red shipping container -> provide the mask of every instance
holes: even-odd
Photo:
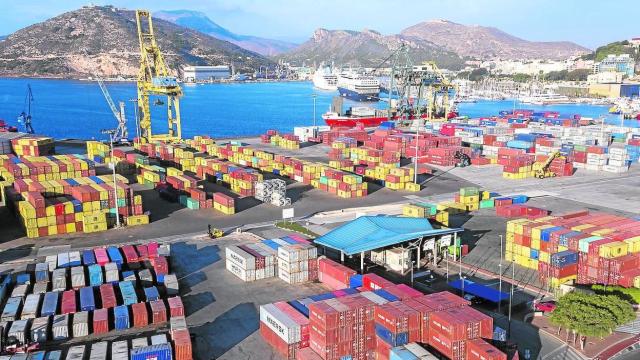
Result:
[[[297,350],[296,355],[296,360],[323,360],[323,358],[309,347],[305,348],[304,348]]]
[[[174,347],[175,360],[193,360],[192,345],[189,331],[186,329],[175,331],[172,335],[172,339]]]
[[[93,312],[93,334],[104,334],[109,332],[109,313],[107,309],[98,309]]]
[[[102,284],[99,288],[101,299],[101,304],[104,309],[112,308],[117,306],[117,302],[114,290],[112,284]]]
[[[163,323],[167,321],[166,308],[164,303],[162,299],[154,301],[148,302],[151,310],[151,319],[153,324],[158,324]]]
[[[154,271],[156,275],[167,275],[169,272],[168,263],[165,257],[161,256],[157,256],[157,257],[151,259],[151,261]]]
[[[287,359],[294,360],[296,356],[296,352],[299,347],[299,343],[289,344],[287,343],[268,327],[264,323],[260,322],[260,333],[263,339],[279,353]]]
[[[174,297],[168,298],[167,300],[169,307],[170,317],[183,316],[185,316],[184,306],[180,296],[176,296]]]
[[[460,308],[454,308],[432,314],[429,320],[429,333],[436,331],[445,335],[452,340],[464,340],[478,338],[491,338],[493,334],[493,319],[490,317],[470,307],[462,307]]]
[[[368,273],[363,275],[362,280],[363,278],[363,287],[369,290],[373,290],[384,289],[388,287],[394,286],[396,285],[392,282],[376,274]]]
[[[133,327],[139,328],[140,327],[144,327],[148,325],[148,313],[146,303],[142,302],[136,303],[131,305],[132,312],[133,316]]]
[[[470,305],[470,302],[452,293],[447,291],[440,292],[426,295],[421,297],[413,298],[417,301],[428,306],[436,311],[442,311],[448,309],[462,307]]]
[[[147,260],[149,256],[147,246],[143,244],[144,245],[136,245],[136,249],[139,255],[139,259],[142,261]]]
[[[73,314],[77,311],[76,302],[76,291],[74,290],[68,290],[63,292],[62,298],[61,311],[62,314]]]
[[[349,287],[349,280],[351,276],[357,273],[355,271],[343,265],[337,263],[327,258],[323,258],[318,260],[320,281],[323,281],[323,276],[327,275],[333,278],[346,285],[345,287]]]
[[[95,248],[94,251],[95,256],[96,260],[96,263],[102,266],[109,262],[109,258],[105,248]]]
[[[430,328],[429,335],[429,339],[428,344],[443,354],[447,357],[452,360],[465,360],[466,354],[466,340],[453,340],[444,334],[441,333],[436,330]]]
[[[133,245],[126,245],[121,248],[123,253],[124,253],[126,262],[129,266],[133,266],[134,268],[138,266],[139,258],[139,257]]]
[[[147,244],[148,256],[151,259],[158,257],[158,250],[159,246],[157,242],[151,242]]]

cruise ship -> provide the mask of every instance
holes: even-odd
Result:
[[[521,102],[526,104],[543,105],[568,104],[575,103],[567,96],[561,95],[554,93],[544,93],[530,96],[522,97],[520,100]]]
[[[349,70],[350,71],[345,71],[339,74],[338,79],[337,87],[340,94],[343,97],[351,100],[364,102],[365,101],[379,101],[380,81],[373,77]]]
[[[313,76],[313,83],[316,88],[323,90],[333,91],[337,90],[338,77],[333,71],[332,67],[321,64],[319,68],[315,72]]]

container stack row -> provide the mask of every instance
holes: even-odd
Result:
[[[506,355],[483,339],[491,340],[493,336],[493,319],[470,307],[467,301],[448,292],[443,292],[427,295],[415,290],[399,291],[400,286],[373,274],[365,274],[351,287],[302,299],[262,305],[260,309],[260,332],[264,340],[286,359],[324,360],[343,359],[432,359],[444,357],[456,360],[479,359],[506,360]]]
[[[568,283],[615,285],[626,287],[640,287],[640,219],[603,213],[590,213],[586,210],[555,216],[549,216],[536,219],[520,219],[512,220],[507,223],[505,258],[525,267],[537,270],[541,281],[551,288]]]

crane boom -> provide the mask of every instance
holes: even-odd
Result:
[[[119,102],[120,109],[117,108],[102,78],[98,75],[94,74],[105,99],[107,102],[114,116],[118,122],[118,126],[114,135],[114,141],[118,142],[122,140],[126,140],[128,137],[128,133],[124,109],[124,102]]]

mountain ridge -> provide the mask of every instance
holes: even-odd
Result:
[[[16,31],[0,42],[0,76],[21,76],[78,78],[89,77],[96,73],[101,76],[108,77],[124,76],[129,77],[137,76],[139,65],[139,48],[135,18],[135,11],[119,9],[109,6],[89,6],[64,13],[44,21]],[[273,65],[272,61],[258,54],[241,48],[235,45],[154,17],[154,28],[159,45],[168,67],[175,76],[183,65],[216,65],[233,63],[238,71],[252,71],[262,65]]]
[[[174,23],[178,25],[193,29],[222,40],[228,41],[248,50],[258,53],[265,56],[273,56],[294,48],[296,44],[280,40],[264,38],[250,35],[243,35],[237,34],[217,24],[202,12],[189,10],[170,10],[168,11],[158,11],[154,13],[154,16]]]

